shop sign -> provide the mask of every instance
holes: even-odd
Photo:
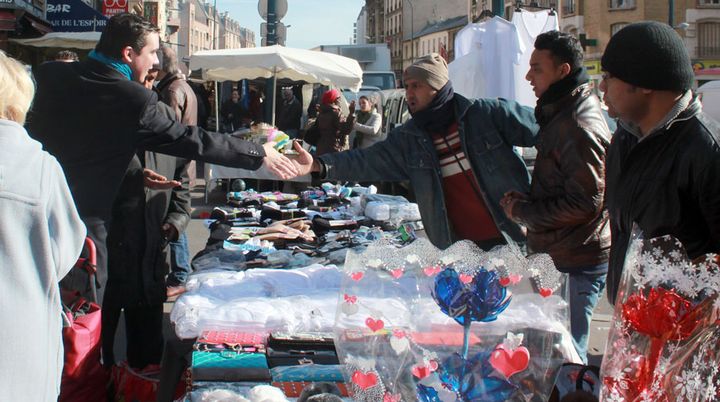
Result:
[[[107,18],[85,3],[80,0],[48,0],[47,9],[47,20],[52,24],[54,32],[75,32],[102,31],[107,23]]]
[[[595,75],[599,75],[602,73],[600,61],[595,60],[593,61],[585,61],[584,63],[584,67],[586,68],[588,75],[592,76]]]
[[[102,13],[107,17],[111,17],[117,14],[128,12],[128,0],[103,0],[102,9]]]
[[[703,70],[715,69],[719,69],[720,67],[720,60],[694,60],[693,63],[693,70],[697,73]]]
[[[158,26],[158,2],[145,2],[143,9],[144,18],[148,21],[154,26]]]

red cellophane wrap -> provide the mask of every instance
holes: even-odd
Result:
[[[681,244],[670,236],[646,240],[636,231],[629,247],[615,308],[615,315],[608,342],[601,372],[603,387],[601,401],[706,401],[720,399],[720,351],[720,331],[717,324],[717,312],[720,305],[717,293],[720,288],[720,274],[715,256],[692,263],[687,257]]]

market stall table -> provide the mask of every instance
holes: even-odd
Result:
[[[211,164],[206,164],[204,172],[205,184],[205,202],[207,202],[209,194],[215,186],[216,180],[223,179],[245,179],[268,180],[277,181],[277,177],[267,170],[264,165],[259,169],[254,171],[238,168],[234,168]],[[311,175],[303,175],[284,181],[307,183],[311,182]]]

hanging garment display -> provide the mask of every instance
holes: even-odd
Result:
[[[534,49],[534,43],[536,39],[540,34],[553,30],[559,30],[558,18],[554,10],[544,10],[535,12],[523,10],[513,12],[512,23],[515,27],[522,49],[518,64],[518,68],[515,69],[515,96],[511,98],[524,105],[535,108],[537,99],[529,83],[525,78],[529,69],[529,63],[531,55]]]
[[[470,24],[457,33],[455,41],[455,61],[449,64],[449,75],[455,91],[470,99],[485,97],[493,98],[498,97],[509,99],[515,99],[516,87],[515,70],[517,70],[520,57],[525,51],[521,42],[515,26],[502,18],[496,16],[481,23]]]

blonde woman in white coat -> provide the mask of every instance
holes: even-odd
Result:
[[[375,109],[373,104],[368,97],[364,95],[359,98],[359,108],[354,125],[355,135],[355,143],[357,148],[366,148],[385,139],[382,130],[382,117]]]
[[[34,85],[25,67],[0,51],[0,271],[3,279],[0,283],[0,342],[2,349],[0,356],[0,399],[8,401],[56,401],[59,394],[63,360],[61,307],[58,281],[67,274],[79,257],[86,233],[85,227],[79,217],[62,170],[55,158],[43,151],[40,143],[30,138],[23,125],[34,94]]]

